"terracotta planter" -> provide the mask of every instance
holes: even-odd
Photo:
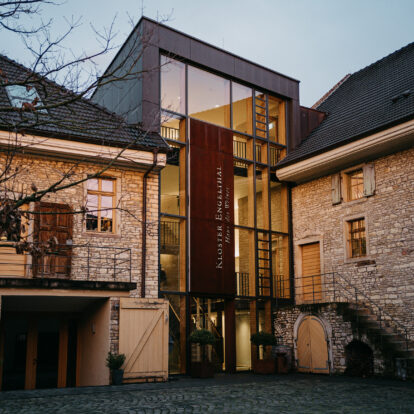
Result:
[[[192,362],[191,367],[191,377],[196,378],[210,378],[214,377],[214,366],[212,363],[205,361],[207,362]]]
[[[257,360],[253,361],[253,370],[255,374],[274,374],[276,370],[276,361],[273,359],[263,359],[261,360]]]

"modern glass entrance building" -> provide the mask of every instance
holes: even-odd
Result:
[[[186,373],[198,350],[189,346],[188,335],[196,328],[206,328],[216,336],[216,342],[211,356],[218,370],[234,371],[250,369],[258,351],[250,345],[250,335],[259,330],[272,331],[272,310],[281,302],[290,301],[293,293],[290,242],[289,187],[277,180],[274,167],[299,140],[299,125],[298,81],[260,66],[150,20],[143,18],[114,60],[112,67],[121,60],[132,43],[137,42],[146,34],[152,39],[142,53],[139,63],[145,71],[139,79],[127,79],[121,87],[102,86],[93,96],[96,101],[119,113],[129,108],[129,121],[160,132],[171,147],[166,167],[160,173],[159,225],[159,296],[168,298],[170,305],[170,373]]]

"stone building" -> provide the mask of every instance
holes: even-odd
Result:
[[[195,329],[203,327],[213,332],[217,339],[213,355],[217,370],[231,372],[251,369],[261,353],[248,341],[251,334],[261,330],[273,331],[281,343],[293,346],[298,370],[327,373],[343,371],[362,355],[367,355],[366,372],[392,370],[397,366],[404,371],[411,355],[412,313],[406,310],[412,306],[412,238],[413,198],[411,161],[413,104],[413,44],[357,73],[346,77],[319,102],[315,109],[299,106],[299,86],[296,80],[144,17],[140,21],[107,69],[107,74],[117,68],[135,44],[144,42],[138,65],[146,70],[142,77],[128,79],[118,89],[106,84],[98,87],[91,99],[119,114],[130,113],[129,121],[160,132],[172,148],[160,177],[159,296],[170,300],[170,346],[169,365],[171,373],[189,373],[194,354],[188,345],[189,334]],[[311,349],[310,332],[314,341]]]
[[[276,166],[278,179],[292,184],[292,248],[294,257],[295,293],[295,305],[277,309],[274,324],[276,334],[295,349],[297,369],[307,372],[352,372],[356,364],[372,357],[375,373],[396,373],[405,376],[412,371],[414,352],[414,73],[414,43],[345,78],[316,104],[313,116],[319,116],[319,125],[292,151]],[[362,371],[368,374],[372,367],[364,365]],[[301,122],[306,125],[310,118],[304,117]]]
[[[86,178],[84,182],[55,193],[28,207],[33,212],[28,234],[19,235],[33,243],[52,241],[63,247],[59,254],[50,248],[41,255],[17,255],[5,239],[1,253],[0,295],[2,299],[0,356],[7,357],[1,377],[15,388],[42,386],[42,378],[51,378],[57,386],[105,384],[110,376],[103,363],[108,350],[127,353],[126,379],[166,378],[166,362],[171,374],[189,373],[198,352],[188,344],[191,332],[201,327],[210,330],[217,339],[210,353],[217,371],[235,372],[252,369],[263,352],[249,342],[251,334],[264,330],[274,333],[282,347],[288,345],[294,351],[292,361],[299,371],[325,373],[362,370],[362,374],[392,372],[407,376],[413,355],[413,175],[414,109],[413,44],[352,75],[347,76],[312,109],[299,106],[299,81],[143,17],[106,70],[106,75],[121,75],[118,84],[102,82],[92,96],[93,103],[81,100],[72,111],[56,113],[41,90],[37,90],[36,117],[51,117],[60,121],[51,128],[25,128],[31,135],[18,135],[19,144],[29,144],[23,153],[15,154],[13,161],[26,165],[9,196],[24,192],[36,176],[36,187],[47,185],[72,167],[74,173],[64,179]],[[16,112],[1,133],[3,149],[11,144],[13,126],[26,111]],[[27,99],[1,86],[0,98],[9,105]],[[10,79],[24,69],[3,57],[0,63]],[[40,357],[53,348],[54,365]],[[132,61],[138,77],[125,70],[124,63]],[[93,177],[111,159],[110,168]],[[84,129],[95,119],[95,128]]]
[[[1,201],[3,205],[25,199],[18,237],[8,233],[2,235],[0,250],[0,388],[7,389],[56,387],[109,384],[109,371],[105,364],[108,351],[126,353],[125,376],[127,382],[147,377],[166,379],[167,373],[167,339],[164,332],[168,325],[164,301],[158,298],[158,213],[159,171],[165,164],[168,147],[159,135],[128,126],[117,116],[39,76],[5,57],[0,55],[1,83],[0,89],[0,141]],[[147,329],[156,333],[143,346],[140,342]],[[15,245],[28,242],[22,253],[17,253]],[[36,198],[43,190],[46,194],[41,198]],[[157,311],[160,317],[151,320]]]

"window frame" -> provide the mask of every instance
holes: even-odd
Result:
[[[89,230],[87,227],[88,218],[85,218],[84,230],[87,234],[91,234],[112,235],[117,233],[117,218],[116,209],[118,189],[117,188],[117,178],[108,176],[101,176],[97,177],[88,177],[85,183],[85,191],[86,201],[85,205],[87,205],[88,197],[89,194],[98,196],[98,204],[96,212],[97,214],[97,229]],[[101,196],[112,197],[112,227],[111,231],[101,231]],[[113,181],[113,192],[102,191],[102,180]],[[93,179],[98,180],[98,190],[92,190],[88,188],[88,181]]]
[[[5,88],[8,99],[12,107],[18,109],[22,110],[25,103],[32,104],[37,98],[37,103],[33,107],[34,110],[41,113],[47,113],[47,108],[37,109],[36,105],[39,104],[38,106],[40,107],[44,106],[42,99],[39,94],[35,86],[31,85],[5,85]],[[12,88],[16,89],[13,93]]]
[[[361,167],[344,173],[343,175],[345,183],[345,190],[344,194],[346,197],[346,201],[352,201],[359,200],[364,198],[364,169]],[[352,185],[352,176],[358,174],[361,173],[361,181],[356,184],[357,185]],[[360,196],[353,198],[352,195],[353,191],[352,191],[354,187],[358,187],[357,188],[361,187]],[[359,182],[359,177],[358,180]]]
[[[354,262],[370,260],[369,239],[368,235],[369,233],[369,229],[368,220],[366,214],[358,214],[350,216],[344,218],[344,247],[345,258],[344,256],[345,263],[350,263]],[[351,227],[351,223],[359,220],[363,220],[364,225],[365,239],[365,255],[355,256],[352,255],[352,250]]]
[[[374,163],[366,163],[362,164],[359,164],[347,169],[341,171],[337,173],[332,175],[332,205],[340,205],[343,203],[359,203],[365,201],[370,197],[375,195],[375,185],[376,187],[375,179],[375,167]],[[357,198],[350,198],[350,175],[358,171],[362,171],[362,189],[361,196]],[[369,174],[367,175],[370,168],[374,170],[372,177],[373,181],[374,180],[372,184],[373,190],[370,194],[367,190],[367,185],[369,181]],[[338,195],[336,190],[334,197],[334,177],[338,177],[339,182],[338,187],[340,194]]]
[[[349,252],[350,258],[354,259],[357,258],[366,257],[367,253],[366,244],[366,235],[365,218],[361,218],[348,221],[348,234]],[[354,249],[354,244],[357,244],[357,249]],[[354,224],[357,226],[354,228]]]

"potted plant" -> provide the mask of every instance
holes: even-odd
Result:
[[[275,359],[270,356],[267,347],[271,346],[276,345],[276,338],[272,334],[267,332],[260,331],[251,335],[251,342],[258,347],[263,346],[263,359],[253,358],[253,367],[254,373],[259,374],[270,374],[275,373],[275,369],[276,367],[275,363]]]
[[[121,368],[126,358],[125,354],[118,354],[110,352],[108,352],[108,355],[106,359],[106,366],[110,369],[111,373],[112,383],[114,385],[121,385],[123,380],[123,376],[124,370],[122,369]]]
[[[200,345],[201,349],[201,361],[192,361],[191,368],[191,376],[195,378],[209,378],[214,376],[214,365],[208,359],[206,353],[206,346],[214,344],[216,340],[213,334],[209,331],[205,329],[197,329],[192,332],[190,336],[189,341],[192,343]]]

